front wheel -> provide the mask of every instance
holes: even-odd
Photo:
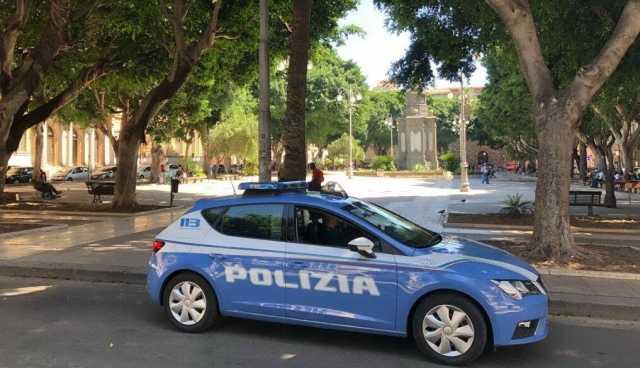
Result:
[[[484,352],[487,342],[487,325],[479,308],[466,297],[456,294],[437,294],[433,296],[425,298],[416,308],[413,318],[412,325],[413,336],[420,351],[432,360],[441,363],[451,365],[459,365],[468,363],[478,358]]]
[[[209,283],[201,277],[193,273],[183,273],[176,276],[169,281],[166,286],[163,293],[163,302],[166,315],[173,325],[181,331],[194,333],[206,331],[210,328],[221,318],[218,310],[217,299]]]

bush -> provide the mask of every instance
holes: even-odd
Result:
[[[201,164],[191,158],[185,158],[184,160],[183,167],[187,173],[188,176],[202,177],[207,175],[206,174],[202,168]]]
[[[439,158],[443,167],[448,171],[453,172],[458,172],[460,167],[460,160],[456,157],[454,153],[450,152],[445,152],[447,153],[442,154]]]
[[[418,172],[422,172],[426,171],[426,169],[425,165],[420,164],[416,164],[412,169],[412,171]]]
[[[507,196],[507,200],[503,201],[504,206],[501,210],[501,213],[514,216],[520,216],[530,214],[533,212],[533,202],[529,201],[523,201],[521,193],[516,193],[515,195],[511,195]]]
[[[393,158],[391,156],[385,155],[380,155],[375,157],[371,165],[371,169],[378,171],[395,171],[396,169]]]

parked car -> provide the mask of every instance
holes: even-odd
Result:
[[[6,175],[5,183],[8,184],[23,183],[27,183],[31,181],[33,176],[33,167],[10,167],[7,172]]]
[[[117,170],[117,166],[108,166],[99,169],[95,171],[94,172],[91,176],[91,180],[106,180],[115,179],[115,174]]]
[[[147,271],[147,290],[153,302],[163,306],[166,317],[177,329],[186,332],[201,332],[219,323],[223,315],[316,327],[400,336],[411,336],[422,353],[436,362],[455,365],[465,364],[477,358],[490,347],[527,344],[543,340],[549,332],[548,298],[539,273],[523,260],[505,251],[476,241],[435,233],[377,205],[345,195],[344,191],[306,192],[306,182],[241,183],[242,195],[200,200],[180,218],[156,236]]]
[[[151,166],[145,166],[139,168],[137,173],[137,177],[142,180],[149,180],[151,177]]]
[[[79,167],[74,167],[68,170],[60,171],[53,176],[53,180],[62,181],[85,181],[89,179],[89,168],[82,166],[77,166]]]

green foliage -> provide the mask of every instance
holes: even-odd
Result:
[[[417,172],[422,172],[427,171],[425,165],[421,164],[415,164],[413,168],[412,167],[412,171]]]
[[[430,96],[428,102],[429,108],[436,118],[437,136],[438,151],[446,151],[451,143],[457,141],[458,137],[458,121],[460,103],[456,98],[452,98],[437,96]]]
[[[439,157],[439,159],[442,165],[446,170],[454,173],[458,171],[460,167],[460,161],[458,157],[452,152],[446,152]]]
[[[388,152],[391,143],[390,130],[394,129],[394,144],[397,137],[397,133],[394,128],[396,119],[402,115],[404,104],[404,93],[399,91],[377,90],[372,90],[367,95],[362,104],[363,115],[367,116],[366,123],[366,136],[364,140],[365,146],[374,148],[377,153]],[[388,125],[388,119],[391,119],[391,125]]]
[[[525,201],[521,198],[524,197],[519,193],[512,195],[508,195],[506,200],[502,202],[504,205],[501,210],[501,213],[513,216],[520,216],[530,214],[533,212],[533,203],[530,201]]]
[[[348,164],[349,150],[349,134],[344,133],[341,137],[328,145],[328,159],[336,166],[342,166]],[[353,158],[354,163],[364,160],[365,154],[364,150],[360,144],[359,140],[354,138],[352,142]]]
[[[531,111],[533,103],[525,81],[520,73],[516,56],[512,53],[496,47],[491,49],[483,59],[483,63],[487,69],[489,82],[479,97],[479,105],[476,118],[472,122],[468,130],[469,138],[497,149],[505,149],[511,158],[517,160],[534,159],[536,155],[537,143],[535,124],[531,116]]]
[[[212,130],[210,136],[210,155],[223,161],[234,156],[238,159],[243,161],[245,166],[252,163],[256,165],[258,158],[258,154],[257,133],[258,125],[256,111],[256,99],[245,89],[239,89],[234,94],[233,102],[222,112],[220,121]]]
[[[188,158],[184,158],[182,165],[184,169],[188,174],[189,175],[197,177],[206,177],[206,173],[203,170],[201,164],[193,159],[194,158],[186,157]]]
[[[374,158],[374,159],[371,165],[371,168],[378,171],[393,171],[397,170],[394,161],[393,157],[392,157],[388,155],[379,155]]]

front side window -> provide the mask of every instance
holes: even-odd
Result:
[[[421,248],[431,246],[440,242],[442,238],[439,234],[429,231],[394,213],[377,206],[361,201],[355,201],[343,207],[343,209],[360,218],[366,221],[394,239],[402,243],[415,248]]]
[[[278,241],[283,240],[283,219],[284,205],[276,204],[261,204],[259,205],[244,205],[229,207],[220,220],[217,229],[225,235]]]
[[[361,230],[352,224],[324,211],[305,207],[296,207],[296,224],[298,239],[299,242],[308,244],[338,247],[346,247],[350,241],[359,237],[369,237]]]

